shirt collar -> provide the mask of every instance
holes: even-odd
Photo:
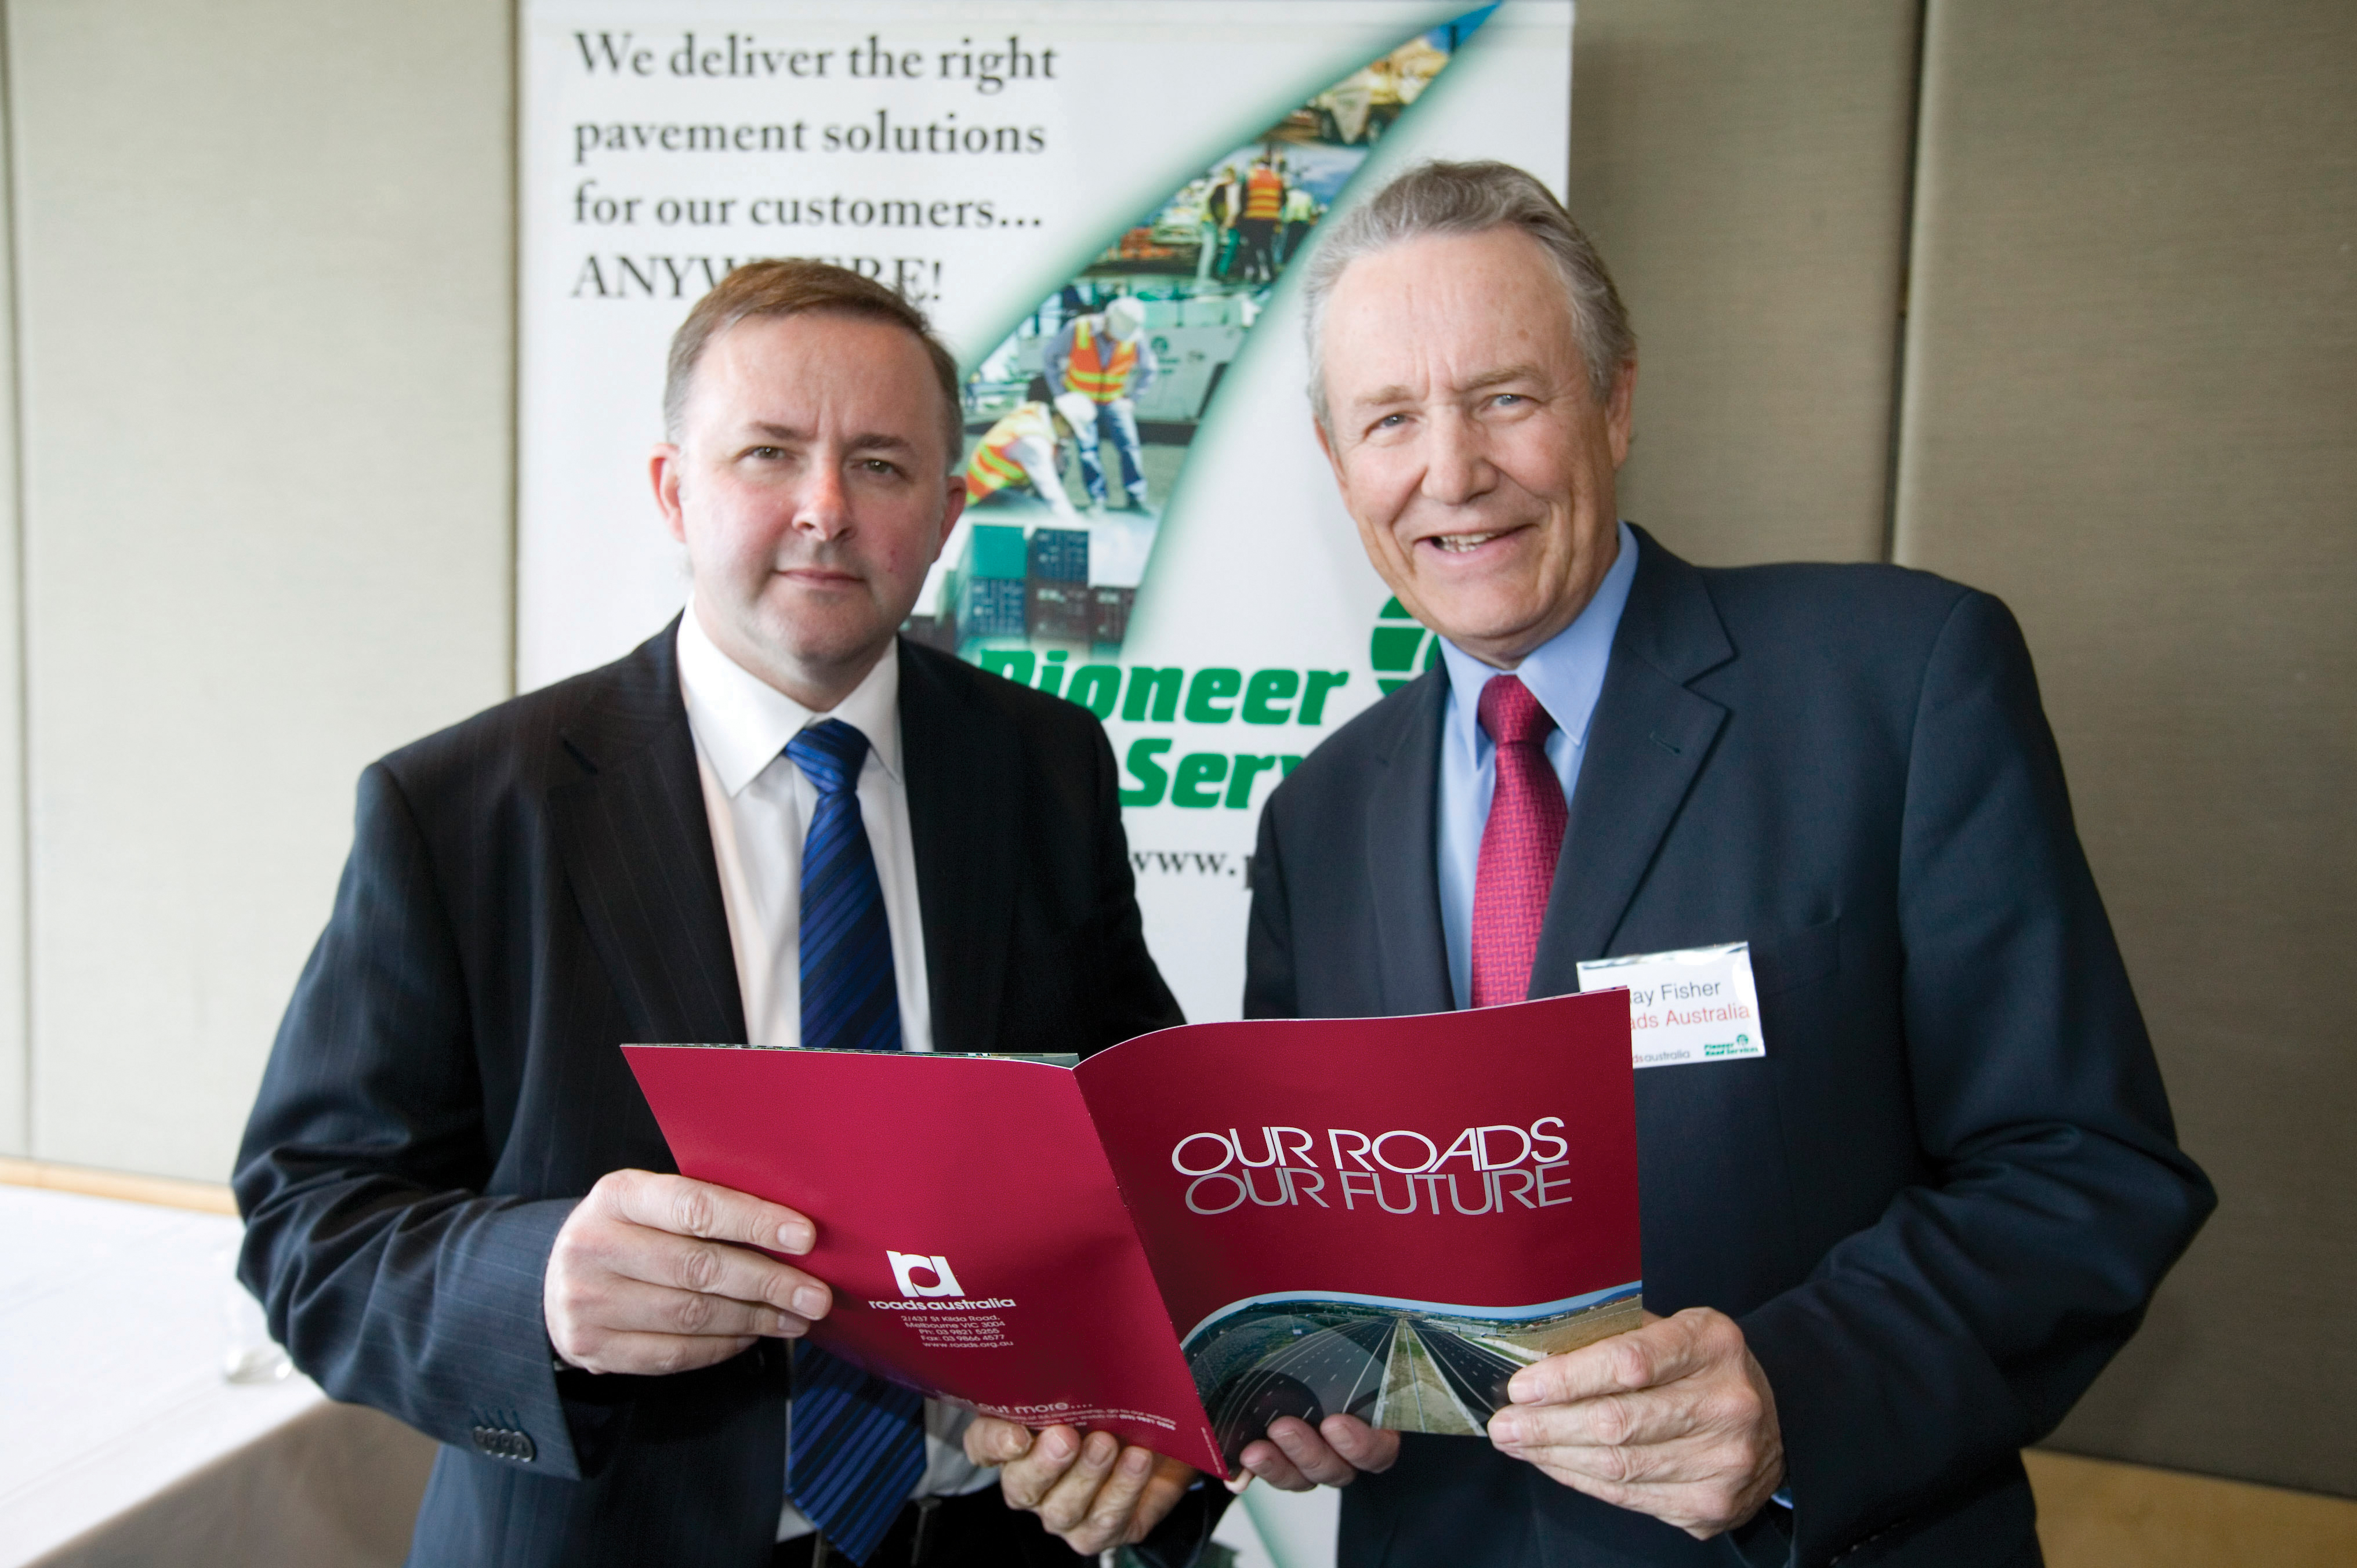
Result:
[[[1575,746],[1583,746],[1590,718],[1600,694],[1611,647],[1636,569],[1638,544],[1632,529],[1623,521],[1618,524],[1618,553],[1592,598],[1570,625],[1524,658],[1513,673],[1519,677]],[[1480,692],[1492,676],[1504,672],[1443,640],[1439,642],[1451,690],[1446,725],[1447,744],[1458,749],[1462,759],[1477,766],[1492,745],[1477,722]]]
[[[898,638],[856,689],[830,713],[813,712],[743,668],[715,644],[702,627],[693,602],[680,622],[676,643],[681,683],[693,733],[716,779],[732,800],[761,774],[804,727],[830,717],[842,720],[865,734],[877,761],[896,782],[900,780],[900,735],[898,718]]]

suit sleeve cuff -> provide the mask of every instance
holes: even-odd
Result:
[[[1781,1488],[1748,1522],[1720,1538],[1735,1560],[1745,1568],[1791,1568],[1795,1563],[1795,1516],[1789,1487]]]
[[[1191,1568],[1200,1562],[1215,1529],[1234,1497],[1211,1477],[1200,1477],[1194,1483],[1145,1541],[1126,1549],[1126,1556],[1150,1568]]]

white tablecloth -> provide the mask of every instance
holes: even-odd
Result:
[[[299,1374],[260,1385],[231,1384],[224,1375],[239,1222],[226,1217],[0,1185],[0,1568],[71,1564],[395,1564],[401,1561],[435,1446],[386,1416],[332,1402]]]
[[[363,1568],[401,1563],[435,1449],[433,1443],[373,1411],[332,1402],[299,1373],[263,1385],[227,1380],[239,1222],[225,1217],[0,1184],[0,1568],[148,1568],[161,1564]],[[1255,1487],[1243,1507],[1232,1509],[1218,1537],[1239,1551],[1239,1568],[1310,1568],[1331,1563],[1335,1493],[1294,1498]]]

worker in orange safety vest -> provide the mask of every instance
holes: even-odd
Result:
[[[1043,378],[1033,377],[1023,400],[993,424],[971,456],[963,478],[970,505],[999,505],[1036,496],[1063,524],[1077,525],[1081,521],[1061,482],[1060,441],[1070,435],[1070,427],[1053,406],[1049,385]]]
[[[1147,490],[1141,466],[1135,401],[1158,379],[1159,368],[1152,345],[1145,338],[1146,306],[1125,296],[1113,300],[1101,312],[1075,317],[1049,343],[1042,365],[1049,386],[1060,389],[1054,402],[1072,433],[1091,504],[1101,510],[1107,501],[1107,484],[1100,451],[1100,437],[1111,439],[1120,458],[1125,489],[1133,509],[1148,510]]]
[[[1238,272],[1246,282],[1271,283],[1277,273],[1274,243],[1287,190],[1286,182],[1268,154],[1254,161],[1244,182],[1244,204],[1242,217],[1238,220]]]

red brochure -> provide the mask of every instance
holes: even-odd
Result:
[[[1099,1427],[1218,1475],[1275,1418],[1348,1412],[1398,1430],[1480,1434],[1516,1367],[1636,1326],[1641,1313],[1638,1183],[1628,998],[1616,989],[1472,1012],[1383,1019],[1250,1021],[1186,1026],[1135,1038],[1075,1066],[1061,1058],[667,1045],[624,1047],[683,1173],[792,1206],[816,1221],[817,1244],[799,1264],[834,1285],[836,1305],[812,1335],[826,1349],[937,1398],[1029,1424]]]

